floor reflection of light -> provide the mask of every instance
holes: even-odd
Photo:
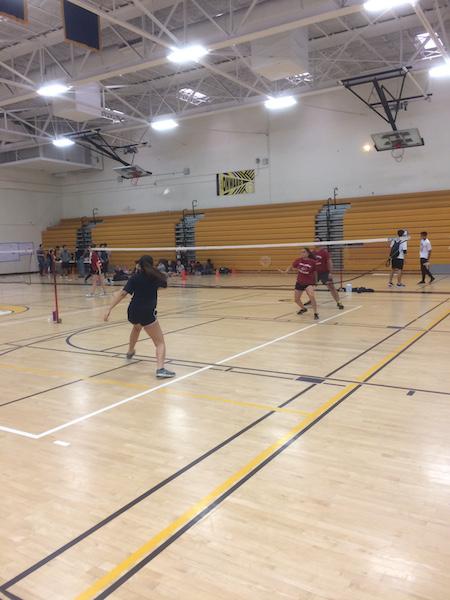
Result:
[[[417,566],[416,562],[403,556],[395,555],[393,550],[388,553],[375,555],[371,560],[371,565],[372,569],[375,573],[398,578],[407,581],[412,582],[416,581]]]
[[[450,485],[450,463],[435,463],[430,464],[426,471],[426,474],[430,482],[446,485]]]

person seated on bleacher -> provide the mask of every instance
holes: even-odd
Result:
[[[195,264],[194,269],[195,274],[198,275],[203,275],[204,271],[204,267],[198,260]]]
[[[158,262],[157,266],[157,270],[162,273],[167,274],[167,268],[165,263],[162,259]]]
[[[214,265],[211,260],[212,259],[207,259],[207,261],[204,268],[204,274],[206,275],[210,275],[215,273]]]
[[[176,274],[178,275],[182,275],[185,271],[185,267],[181,260],[179,258],[176,262]]]

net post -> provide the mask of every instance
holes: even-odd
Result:
[[[59,324],[62,322],[59,315],[58,291],[57,288],[56,270],[54,266],[53,265],[53,276],[54,298],[54,306],[55,310],[53,312],[53,322]]]

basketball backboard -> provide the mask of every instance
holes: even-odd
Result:
[[[424,141],[418,129],[412,129],[397,131],[392,131],[370,135],[374,141],[375,149],[378,151],[385,151],[402,149],[421,146],[424,146]]]

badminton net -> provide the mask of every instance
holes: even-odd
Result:
[[[32,280],[32,274],[37,271],[37,261],[33,243],[24,243],[18,242],[16,243],[0,243],[0,283],[23,283],[30,284]]]
[[[187,280],[187,285],[211,285],[215,286],[232,284],[230,278],[226,279],[221,275],[247,275],[252,277],[252,282],[264,284],[264,280],[274,286],[289,284],[285,274],[286,270],[300,254],[301,250],[306,247],[313,252],[324,246],[331,255],[335,280],[341,283],[375,271],[387,271],[386,261],[389,255],[389,246],[392,238],[385,238],[345,240],[319,242],[313,241],[261,244],[194,246],[140,247],[107,247],[111,253],[110,263],[115,271],[119,270],[129,274],[133,269],[138,258],[144,254],[153,256],[155,266],[162,263],[169,275]],[[180,266],[180,262],[184,265],[184,271]]]

